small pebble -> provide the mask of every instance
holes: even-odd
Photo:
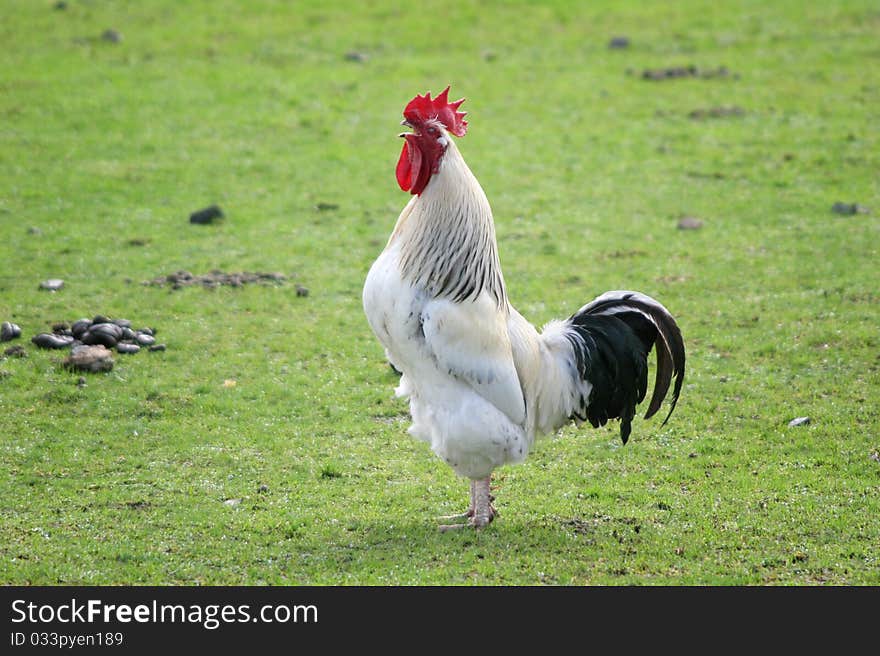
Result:
[[[140,350],[140,346],[136,344],[124,342],[120,342],[116,344],[116,348],[117,352],[127,354],[137,354]]]
[[[49,279],[40,283],[40,289],[54,292],[60,290],[64,285],[64,281],[61,279]]]
[[[788,427],[794,427],[806,425],[810,424],[811,420],[807,415],[803,417],[799,417],[795,418],[788,423]]]
[[[117,43],[121,42],[123,37],[121,33],[114,29],[107,29],[102,33],[101,38],[106,41],[113,43]]]
[[[608,46],[611,49],[624,49],[629,47],[630,41],[628,37],[624,36],[615,36],[609,41]]]
[[[217,220],[224,218],[224,214],[221,208],[217,205],[212,205],[210,206],[191,213],[188,221],[193,224],[209,224],[213,223]]]
[[[703,227],[703,221],[695,217],[689,216],[685,216],[680,219],[676,227],[680,230],[697,230]]]
[[[7,321],[0,324],[0,342],[9,341],[18,337],[21,335],[21,330],[19,326],[13,323]]]
[[[297,297],[307,297],[309,294],[309,289],[299,284],[297,284],[295,288]]]
[[[154,352],[165,351],[167,347],[166,348],[166,344],[162,343],[160,344],[154,344],[149,346],[148,349],[150,352]]]
[[[242,500],[241,498],[232,498],[224,501],[224,505],[231,507],[234,507],[239,506]]]
[[[853,203],[835,202],[832,206],[831,211],[840,215],[854,215],[859,213],[868,214],[869,210],[865,207],[857,203]]]

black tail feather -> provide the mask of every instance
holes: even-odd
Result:
[[[685,365],[685,348],[679,328],[670,313],[654,299],[636,292],[607,292],[582,308],[569,319],[572,329],[569,338],[573,346],[580,375],[592,385],[590,398],[583,401],[579,419],[588,419],[593,426],[604,425],[609,418],[620,418],[621,439],[626,443],[630,433],[636,405],[645,398],[647,387],[647,357],[653,346],[657,354],[657,368],[653,393],[644,418],[650,418],[659,410],[668,392],[671,382],[675,378],[670,410],[663,422],[667,422],[676,405],[684,379]]]

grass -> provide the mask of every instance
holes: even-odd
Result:
[[[381,0],[354,10],[340,2],[69,1],[63,11],[50,2],[11,0],[0,11],[0,319],[20,324],[29,357],[0,359],[0,582],[10,584],[838,584],[880,585],[880,297],[877,274],[880,203],[880,13],[873,1],[624,3],[432,3],[402,11]],[[471,132],[458,144],[492,201],[511,300],[536,325],[567,314],[606,289],[634,288],[659,298],[678,316],[688,344],[689,372],[680,404],[669,423],[639,422],[628,446],[620,447],[615,428],[574,430],[538,444],[527,463],[496,472],[498,521],[480,533],[439,534],[434,517],[462,509],[468,486],[406,432],[406,405],[391,395],[395,380],[362,314],[359,291],[406,198],[394,184],[399,111],[415,93],[444,88],[467,98]],[[87,376],[86,385],[26,340],[54,323],[100,313],[156,327],[167,352],[119,356],[111,374]],[[287,285],[171,289],[140,283],[177,270],[283,271]],[[728,75],[645,80],[642,70],[690,65]],[[218,226],[190,226],[187,214],[216,202],[228,215]],[[859,202],[871,212],[844,217],[830,211],[834,202]],[[736,106],[742,113],[698,119],[690,112]],[[675,229],[684,214],[704,220],[700,231]],[[37,290],[49,276],[67,281],[60,293]],[[629,36],[628,49],[607,48],[614,35]],[[101,37],[111,27],[123,36],[117,43]],[[807,426],[787,426],[798,415],[812,418]]]

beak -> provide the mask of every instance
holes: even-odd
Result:
[[[407,120],[405,119],[401,121],[400,125],[407,127],[414,130],[414,126]],[[398,135],[398,136],[402,138],[407,136],[409,134],[413,134],[411,133],[403,132]]]

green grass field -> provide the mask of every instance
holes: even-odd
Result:
[[[0,9],[0,316],[21,326],[27,358],[0,358],[0,584],[689,584],[880,584],[880,8],[874,0],[578,3],[431,2],[404,10],[391,3],[287,2],[67,0],[6,0]],[[496,471],[498,520],[482,532],[439,533],[435,518],[464,508],[468,485],[407,434],[407,405],[392,396],[396,381],[360,309],[362,283],[408,198],[394,182],[402,108],[414,94],[446,87],[464,97],[471,131],[458,144],[493,204],[502,261],[512,303],[536,325],[568,315],[606,289],[634,288],[658,298],[678,317],[688,348],[688,377],[670,423],[636,421],[629,445],[621,447],[616,426],[573,428],[538,444],[526,464]],[[101,313],[154,327],[168,351],[117,357],[113,372],[82,376],[59,366],[64,353],[37,349],[29,340],[52,325]],[[142,282],[179,270],[282,272],[286,284],[175,290]],[[218,225],[190,225],[189,213],[217,202],[227,215]],[[646,80],[643,71],[692,66],[696,74]],[[835,202],[858,203],[869,211],[844,216],[830,210]],[[37,289],[47,277],[66,280],[59,293]],[[676,229],[683,215],[704,221],[700,230]],[[629,48],[608,48],[613,36],[628,36]],[[788,427],[799,415],[812,418],[808,426]]]

